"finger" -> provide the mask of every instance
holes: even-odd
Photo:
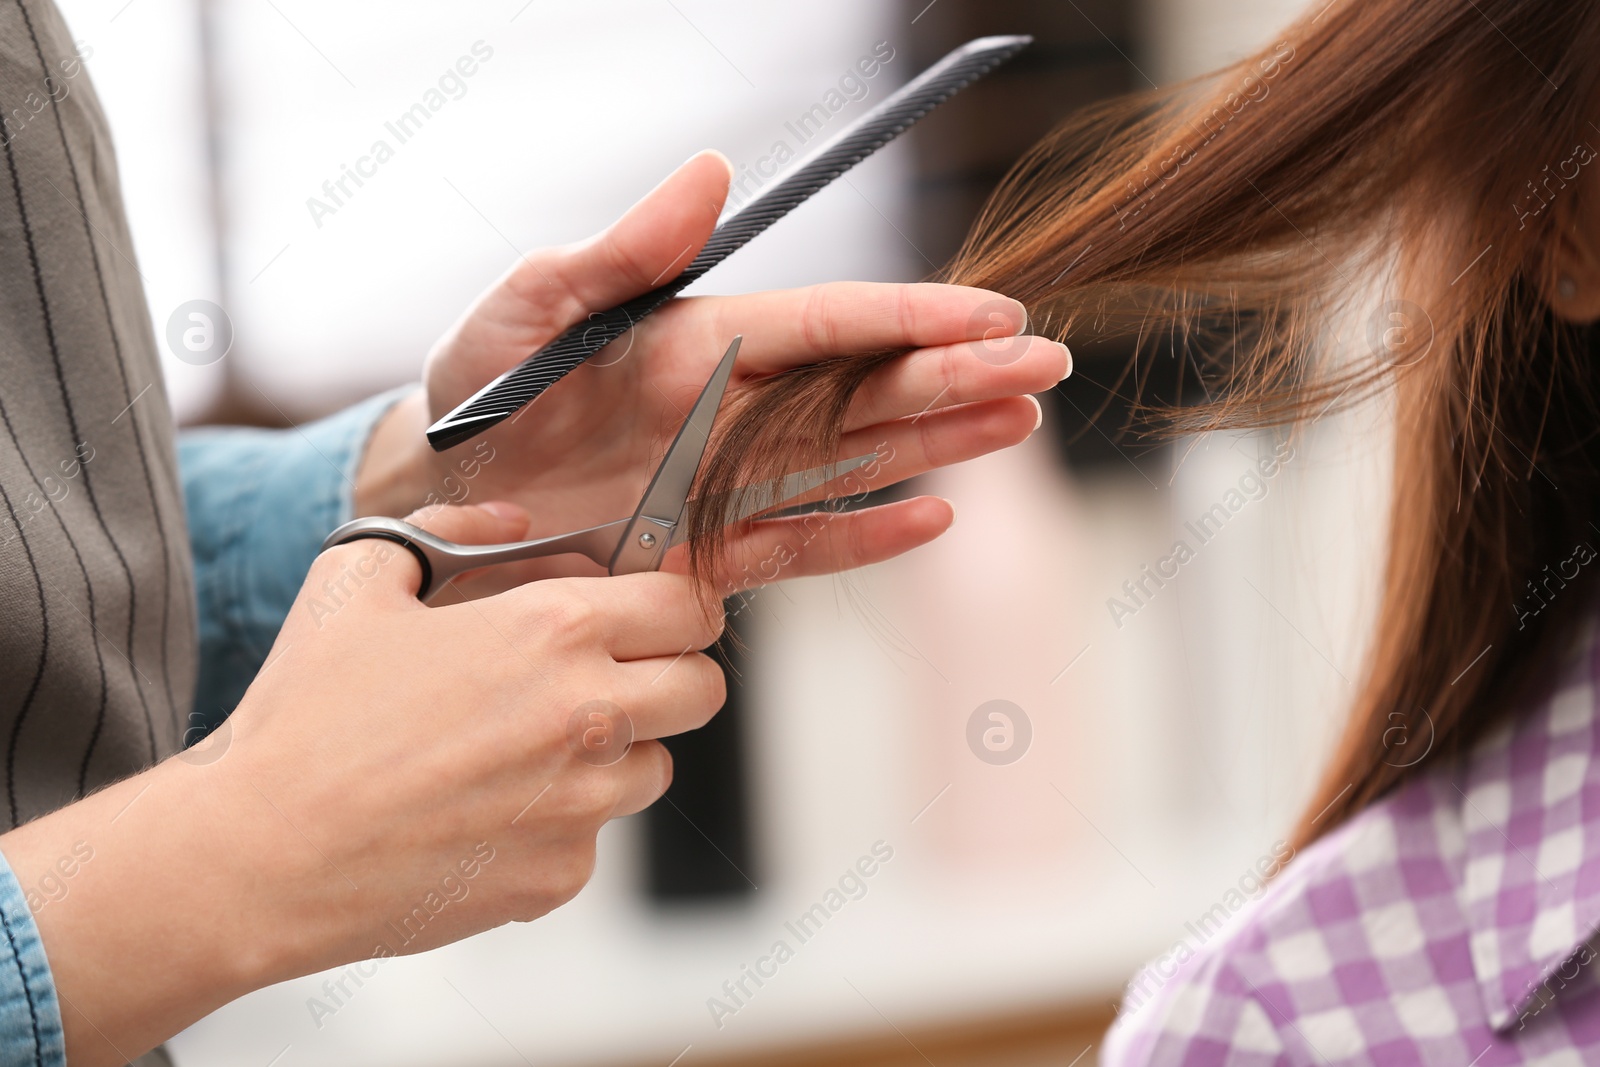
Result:
[[[391,541],[374,538],[364,538],[331,548],[320,556],[308,582],[314,588],[322,588],[324,582],[337,581],[338,588],[347,590],[352,582],[362,585],[373,582],[393,596],[415,601],[422,579],[421,565],[411,551]],[[439,537],[464,544],[491,544],[522,539],[531,519],[525,510],[511,503],[499,501],[467,506],[439,505],[413,512],[405,521]],[[318,569],[328,571],[337,576],[316,581]]]
[[[925,496],[856,511],[820,511],[805,515],[754,522],[728,544],[718,568],[716,582],[724,595],[737,595],[776,581],[805,576],[834,573],[888,560],[929,542],[945,532],[954,522],[954,509],[947,500]],[[670,567],[687,567],[687,555],[667,561]]]
[[[671,755],[658,740],[646,740],[635,743],[623,758],[605,770],[617,777],[618,799],[612,813],[613,818],[634,814],[650,806],[664,794],[672,782],[673,764]]]
[[[683,575],[659,572],[649,572],[608,577],[560,579],[563,593],[574,594],[587,609],[588,618],[598,629],[599,641],[617,662],[676,656],[686,648],[699,649],[709,646],[721,635],[723,622],[720,609],[708,613],[693,583]],[[512,604],[523,604],[535,611],[534,622],[539,622],[538,613],[551,602],[542,582],[501,594]],[[556,625],[571,625],[571,620],[557,619]]]
[[[616,703],[629,710],[636,739],[655,739],[672,736],[703,727],[726,702],[726,679],[722,666],[710,656],[686,647],[678,655],[636,660],[620,664]]]
[[[847,457],[876,451],[878,460],[831,482],[818,496],[861,493],[865,489],[880,489],[928,471],[976,458],[1023,442],[1042,424],[1042,406],[1033,396],[1015,396],[951,408],[932,410],[923,415],[865,428],[843,435],[839,454]]]
[[[948,407],[1048,390],[1069,376],[1072,367],[1071,354],[1065,345],[1039,336],[1024,335],[969,342],[919,350],[900,357],[872,375],[854,397],[843,426],[848,431]]]
[[[936,468],[961,462],[1018,444],[1029,437],[1042,423],[1042,408],[1036,398],[1025,394],[950,408],[937,408],[919,415],[844,433],[837,456],[843,458],[875,453],[876,459],[784,504],[788,507],[834,498],[862,496],[869,491],[886,487]]]
[[[531,519],[530,513],[518,505],[505,501],[492,501],[477,505],[431,505],[413,512],[406,517],[405,521],[441,538],[463,544],[493,544],[518,540],[526,533]]]
[[[685,301],[662,310],[644,329],[666,329],[694,316],[705,347],[717,348],[716,339],[742,334],[747,337],[739,358],[740,369],[748,373],[773,373],[826,358],[885,349],[918,348],[1015,335],[1026,329],[1027,313],[1020,302],[987,290],[933,283],[912,284],[837,282],[797,289]]]
[[[634,205],[617,222],[592,239],[551,252],[541,264],[543,272],[575,296],[586,310],[609,308],[670,280],[692,261],[710,235],[721,212],[733,173],[732,164],[719,152],[705,150],[688,160]]]

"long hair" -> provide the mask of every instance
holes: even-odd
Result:
[[[1220,399],[1162,412],[1163,426],[1177,433],[1295,423],[1385,389],[1393,405],[1397,442],[1385,582],[1368,660],[1344,737],[1298,830],[1302,843],[1322,834],[1437,759],[1464,749],[1524,698],[1588,609],[1600,497],[1596,352],[1589,329],[1559,320],[1548,307],[1557,245],[1600,141],[1600,4],[1562,0],[1338,0],[1296,22],[1273,46],[1203,79],[1102,105],[1068,120],[1023,156],[994,192],[943,280],[998,290],[1026,303],[1035,328],[1067,341],[1131,330],[1150,353],[1158,340],[1201,355]],[[703,499],[833,455],[852,394],[896,352],[826,362],[776,376],[750,389],[707,465]],[[718,551],[716,514],[695,514],[697,573],[708,574]],[[1396,736],[1428,740],[1427,759],[1396,758]],[[1326,344],[1340,322],[1357,344]]]

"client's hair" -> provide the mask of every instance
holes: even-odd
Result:
[[[1344,739],[1298,830],[1302,842],[1324,833],[1434,760],[1471,744],[1532,689],[1589,608],[1594,567],[1571,574],[1575,549],[1599,531],[1600,405],[1593,331],[1558,320],[1546,304],[1561,227],[1572,219],[1577,177],[1600,143],[1600,4],[1559,0],[1339,0],[1292,25],[1275,46],[1206,78],[1104,105],[1072,118],[1028,152],[996,190],[943,279],[1001,291],[1026,303],[1036,327],[1068,341],[1125,330],[1204,358],[1209,375],[1227,379],[1217,401],[1163,412],[1165,428],[1178,432],[1295,423],[1383,388],[1393,401],[1397,439],[1386,579],[1366,670]],[[852,394],[896,353],[835,360],[773,377],[750,388],[708,463],[702,498],[834,457]],[[716,514],[694,514],[699,574],[716,559]],[[1390,322],[1413,329],[1403,361],[1384,343]],[[1370,321],[1368,307],[1401,300]]]

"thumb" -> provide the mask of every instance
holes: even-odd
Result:
[[[669,281],[687,267],[709,237],[722,210],[734,172],[731,162],[719,152],[706,150],[686,161],[598,236],[562,251],[552,267],[560,282],[588,309],[607,308]]]

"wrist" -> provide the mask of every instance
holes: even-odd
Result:
[[[277,840],[267,806],[221,764],[196,765],[175,758],[1,836],[0,844],[30,902],[59,996],[69,1059],[74,1065],[125,1062],[121,1057],[139,1054],[238,996],[310,968],[309,947],[294,921],[292,899],[275,876]],[[49,880],[66,854],[77,859],[72,878]],[[161,982],[128,982],[127,977],[159,965]],[[42,884],[57,887],[51,897],[29,892]]]
[[[393,404],[374,425],[357,471],[354,495],[354,513],[356,517],[375,515],[399,516],[408,514],[422,503],[430,491],[434,478],[434,455],[426,440],[428,416],[425,390],[418,388]]]

